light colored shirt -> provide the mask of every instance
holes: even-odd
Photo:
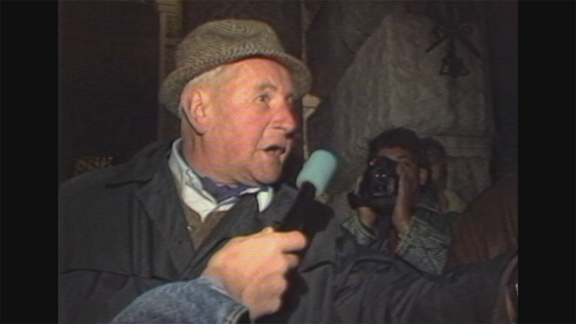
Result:
[[[198,175],[186,161],[182,155],[182,139],[178,139],[173,143],[169,161],[169,167],[175,179],[178,191],[184,203],[190,208],[198,213],[203,222],[213,211],[227,211],[237,202],[238,198],[234,197],[218,202],[211,194],[204,190],[202,184]],[[239,194],[256,193],[259,211],[263,211],[271,203],[273,196],[273,189],[268,186],[263,186],[259,187],[250,187]]]

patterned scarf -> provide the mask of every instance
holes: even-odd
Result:
[[[219,203],[231,197],[239,196],[242,192],[252,187],[240,184],[238,185],[233,185],[217,182],[212,179],[212,178],[204,176],[205,177],[199,176],[201,182],[204,190],[211,194]]]

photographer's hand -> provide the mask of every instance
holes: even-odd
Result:
[[[419,197],[420,175],[420,171],[418,166],[412,157],[405,156],[397,160],[398,164],[396,170],[399,176],[399,180],[398,193],[392,217],[392,222],[397,231],[400,235],[406,234],[410,226],[413,215],[415,205]]]
[[[375,224],[377,220],[379,215],[375,210],[370,207],[366,206],[359,206],[356,208],[357,216],[363,225],[371,229]],[[363,176],[359,176],[356,181],[354,190],[354,194],[358,196],[360,191],[360,186],[363,180]]]

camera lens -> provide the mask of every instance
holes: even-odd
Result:
[[[395,195],[397,191],[397,180],[398,178],[395,171],[395,165],[390,159],[383,160],[376,164],[372,170],[371,177],[371,182],[372,186],[371,191],[373,196],[378,198],[383,197],[389,197]]]

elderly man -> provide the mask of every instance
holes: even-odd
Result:
[[[194,279],[205,274],[223,246],[234,237],[245,235],[250,239],[264,228],[281,222],[294,203],[297,192],[290,186],[277,183],[286,158],[290,151],[297,126],[293,102],[309,90],[310,74],[303,63],[285,53],[273,30],[268,25],[256,21],[229,19],[206,23],[191,32],[179,46],[176,59],[177,67],[162,84],[160,96],[163,105],[181,117],[181,139],[168,143],[156,143],[144,149],[126,164],[84,175],[69,181],[61,187],[59,211],[60,240],[59,269],[61,322],[108,322],[138,296],[157,286]],[[424,276],[391,256],[373,254],[356,243],[353,237],[330,220],[333,211],[317,202],[307,205],[304,211],[319,231],[310,242],[295,271],[289,273],[287,287],[272,289],[274,297],[286,289],[281,304],[266,309],[265,314],[279,308],[274,314],[259,318],[260,322],[324,323],[467,321],[486,321],[495,302],[499,275],[509,257],[503,257],[466,271],[455,272],[445,278]],[[246,286],[249,280],[273,286],[276,282],[243,277],[231,286]],[[286,255],[299,248],[279,248],[276,253]],[[273,236],[267,244],[283,244]],[[285,265],[279,271],[282,275],[289,266]],[[254,253],[249,248],[239,253]],[[468,291],[479,291],[470,297]],[[233,258],[233,254],[219,259]]]
[[[79,322],[107,321],[142,292],[164,283],[196,277],[205,271],[208,259],[231,238],[256,232],[276,220],[271,216],[282,215],[281,210],[273,209],[291,193],[275,192],[271,186],[280,176],[283,164],[290,150],[297,125],[293,101],[307,91],[311,77],[303,63],[285,53],[271,27],[260,22],[239,20],[226,20],[206,24],[193,31],[178,48],[176,69],[163,82],[160,99],[166,107],[182,117],[181,138],[171,143],[156,143],[146,148],[128,163],[73,179],[62,186],[60,204],[60,312],[62,321]],[[234,284],[244,287],[246,278]],[[282,243],[278,249],[285,248],[288,243]],[[277,239],[265,244],[278,244]],[[255,311],[258,316],[267,312]]]

